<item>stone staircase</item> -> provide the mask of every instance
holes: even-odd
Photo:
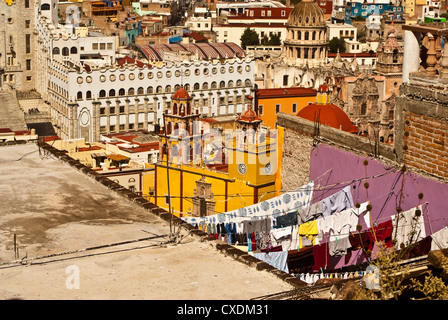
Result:
[[[10,90],[0,90],[0,128],[8,128],[14,131],[27,130],[27,126],[25,120],[24,112],[20,108],[15,92]]]

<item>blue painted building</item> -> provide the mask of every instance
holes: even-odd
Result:
[[[352,17],[361,17],[366,18],[371,15],[381,15],[387,11],[393,12],[397,12],[399,14],[403,12],[402,6],[395,6],[390,4],[369,3],[350,2],[346,4],[345,15],[345,22],[352,25]]]

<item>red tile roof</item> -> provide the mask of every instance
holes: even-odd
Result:
[[[136,65],[140,68],[143,68],[145,65],[149,67],[149,68],[153,67],[149,64],[145,64],[142,62],[134,59],[128,56],[125,56],[117,61],[117,65],[118,64],[121,66],[127,64],[138,64]]]

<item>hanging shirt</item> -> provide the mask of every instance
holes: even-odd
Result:
[[[323,216],[323,205],[322,200],[318,202],[313,204],[301,210],[299,210],[299,217],[300,219],[299,224],[304,223],[308,221],[315,220]]]
[[[322,200],[323,208],[323,218],[333,214],[338,211],[342,211],[354,207],[350,186],[348,186],[336,193]]]
[[[276,218],[276,225],[278,228],[283,227],[291,226],[293,225],[297,225],[298,223],[298,215],[296,211],[281,215]]]
[[[349,240],[349,236],[343,236],[341,237],[337,237],[333,240],[329,242],[329,252],[330,256],[340,257],[346,254],[348,249],[352,247]]]
[[[402,243],[406,247],[423,239],[426,237],[425,226],[423,218],[423,213],[422,206],[420,205],[416,207],[402,213],[398,213],[392,216],[392,220],[394,228],[393,238],[396,242],[395,243],[395,248],[399,250]],[[422,213],[417,217],[415,213],[417,209]]]
[[[318,221],[314,220],[313,221],[309,221],[300,225],[299,226],[298,230],[299,240],[299,249],[303,248],[304,246],[311,245],[315,245],[316,243],[316,238],[318,234],[318,227],[317,222]]]
[[[271,241],[272,246],[282,246],[283,241],[290,241],[291,239],[292,226],[288,226],[290,227],[281,228],[271,229],[270,233]]]

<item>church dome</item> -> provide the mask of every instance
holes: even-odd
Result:
[[[186,90],[185,90],[182,85],[174,94],[172,98],[174,99],[181,100],[186,100],[190,99],[190,96]]]
[[[254,110],[253,110],[251,106],[249,106],[247,110],[240,116],[238,120],[240,121],[252,123],[253,122],[257,122],[261,121],[261,120]]]
[[[324,15],[322,9],[312,0],[303,0],[296,5],[290,14],[286,26],[309,27],[326,26],[325,21]]]
[[[342,109],[337,106],[333,104],[310,104],[298,112],[296,115],[303,118],[314,122],[318,118],[320,124],[328,126],[348,132],[353,133],[357,133],[358,129],[352,122],[347,115]]]

